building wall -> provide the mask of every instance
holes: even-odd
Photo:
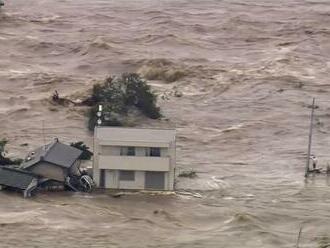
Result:
[[[135,156],[144,157],[146,154],[146,148],[144,147],[135,147],[135,152],[136,152]]]
[[[172,142],[171,142],[168,150],[167,151],[169,155],[170,153],[170,169],[166,178],[167,182],[167,189],[170,190],[174,190],[175,173],[176,165],[176,142],[174,141]]]
[[[133,181],[121,181],[119,178],[119,170],[105,170],[105,188],[120,189],[145,189],[145,171],[135,171],[135,180]],[[169,187],[169,180],[170,180],[168,172],[165,172],[165,190],[173,190],[173,188]]]
[[[65,177],[64,170],[66,170],[62,168],[51,164],[46,162],[39,162],[38,164],[34,166],[29,168],[29,171],[31,171],[37,174],[47,178],[59,181],[65,181]]]
[[[98,161],[99,163],[98,165],[99,169],[108,169],[115,170],[119,169],[124,170],[135,170],[156,171],[170,171],[170,161],[171,161],[169,157],[153,157],[131,156],[107,156],[99,155]]]
[[[114,170],[105,170],[105,188],[118,188],[119,183],[118,181],[119,177],[118,175],[118,171]]]
[[[120,156],[120,147],[118,146],[106,146],[102,145],[98,147],[100,147],[100,154],[104,155],[115,156]]]
[[[73,175],[80,176],[81,174],[79,169],[80,167],[80,162],[82,161],[78,160],[71,166],[70,170],[70,174]]]
[[[133,141],[131,142],[126,141],[125,143],[118,141],[104,140],[100,140],[94,136],[94,154],[93,179],[98,187],[100,184],[100,169],[105,169],[105,187],[108,188],[131,189],[145,189],[145,170],[152,171],[165,171],[165,190],[173,190],[175,175],[175,140],[167,144],[163,143],[159,144],[155,139],[155,143],[146,143]],[[119,169],[134,170],[135,172],[135,181],[119,181]],[[159,147],[161,150],[161,157],[152,157],[146,156],[146,148],[150,147]],[[120,156],[121,146],[127,147],[130,146],[135,146],[135,156]]]
[[[99,161],[99,156],[101,153],[100,148],[99,141],[94,135],[93,151],[94,155],[93,156],[93,180],[97,187],[98,186],[99,188],[100,184],[100,178]],[[95,130],[95,134],[96,132],[98,130]]]
[[[162,148],[160,149],[161,153],[161,157],[166,157],[170,156],[169,149],[170,148]]]
[[[143,171],[135,171],[135,180],[133,181],[123,181],[119,180],[119,188],[122,189],[144,189],[145,176],[145,172]],[[119,170],[118,172],[118,180],[119,178]]]

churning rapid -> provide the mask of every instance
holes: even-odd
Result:
[[[159,95],[159,101],[164,117],[162,121],[139,120],[141,126],[177,127],[177,163],[179,171],[191,168],[199,173],[196,179],[180,178],[177,183],[178,191],[191,191],[201,197],[185,195],[151,195],[138,194],[114,198],[105,193],[82,194],[72,193],[42,193],[27,201],[14,193],[0,192],[0,247],[15,247],[202,247],[294,247],[301,226],[300,247],[327,247],[330,242],[330,188],[326,177],[312,177],[305,181],[304,173],[311,99],[317,97],[316,123],[313,150],[321,166],[326,166],[329,160],[330,124],[329,80],[330,64],[330,2],[326,0],[98,0],[91,1],[82,0],[8,0],[0,12],[0,137],[9,139],[9,155],[19,157],[55,136],[66,142],[82,140],[92,146],[92,137],[86,126],[85,108],[53,106],[48,100],[55,89],[62,95],[79,100],[93,84],[109,75],[137,71],[147,78]]]

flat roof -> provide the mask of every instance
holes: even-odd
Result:
[[[167,129],[145,128],[138,128],[116,127],[96,127],[94,136],[99,140],[108,141],[132,142],[165,143],[169,143],[175,140],[176,129]]]

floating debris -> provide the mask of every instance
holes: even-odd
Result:
[[[197,173],[195,171],[191,170],[189,171],[182,171],[178,176],[180,177],[193,178],[197,177]]]

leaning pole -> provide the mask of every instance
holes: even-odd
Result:
[[[308,148],[306,163],[305,173],[305,177],[308,177],[309,173],[310,160],[311,150],[312,141],[313,127],[314,111],[315,107],[315,98],[313,98],[312,108],[311,112],[310,123],[309,133]]]

